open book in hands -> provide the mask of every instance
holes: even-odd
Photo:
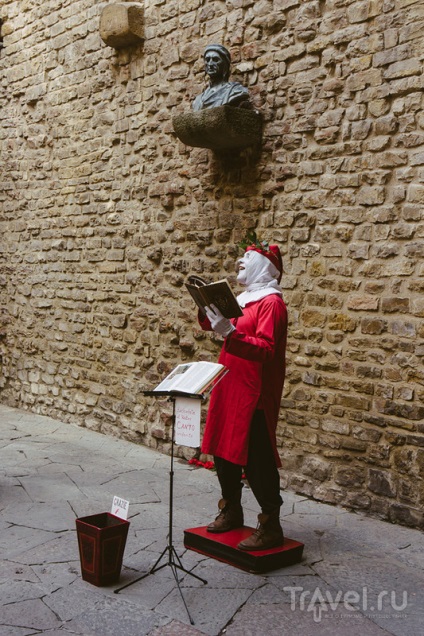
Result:
[[[198,276],[190,276],[185,284],[189,292],[199,308],[204,312],[204,307],[212,304],[216,306],[225,318],[242,317],[243,313],[233,293],[227,280],[223,279],[216,282],[207,283]]]
[[[152,392],[159,392],[170,393],[174,392],[200,395],[209,392],[213,387],[225,374],[228,370],[223,364],[204,361],[181,364],[177,365],[171,372]]]

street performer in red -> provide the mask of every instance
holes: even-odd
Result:
[[[258,519],[258,526],[254,533],[239,544],[238,548],[244,550],[260,550],[282,545],[285,539],[278,514],[282,503],[278,469],[281,465],[276,446],[276,429],[285,374],[285,356],[287,329],[287,312],[279,283],[282,275],[282,260],[278,246],[257,241],[255,232],[248,235],[253,242],[245,247],[245,254],[238,262],[237,281],[246,288],[237,298],[244,316],[230,320],[226,319],[213,304],[206,308],[206,316],[198,316],[203,330],[212,330],[224,337],[224,343],[218,360],[230,370],[212,391],[202,446],[202,453],[213,455],[222,494],[217,518],[206,527],[209,532],[220,533],[243,526],[244,521],[241,500],[243,467],[252,491],[261,509]]]

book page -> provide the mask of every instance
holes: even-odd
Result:
[[[191,393],[200,393],[203,387],[207,386],[213,377],[222,370],[223,365],[202,361],[201,362],[195,363],[189,371],[183,375],[180,375],[171,388],[173,390]]]
[[[194,394],[200,394],[204,388],[210,386],[213,379],[222,374],[225,368],[222,364],[203,361],[178,365],[153,391],[156,392],[166,392],[175,391]]]
[[[184,374],[188,372],[191,367],[197,363],[189,363],[185,364],[181,364],[174,368],[172,372],[153,390],[156,391],[168,391],[175,388],[175,384],[179,382]]]

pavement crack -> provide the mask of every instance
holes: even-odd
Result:
[[[137,473],[137,469],[131,469],[124,471],[120,472],[119,476],[120,480],[123,476],[128,475],[133,473]],[[100,485],[103,486],[115,480],[116,480],[116,475],[115,475],[111,477],[102,482],[100,482]]]
[[[250,595],[246,599],[237,609],[225,625],[218,634],[217,636],[223,636],[226,632],[227,628],[233,623],[236,617],[243,609],[247,604],[251,597],[259,590],[266,586],[268,582],[267,579],[264,579],[263,583],[253,590],[252,590]]]
[[[64,471],[64,473],[71,482],[73,484],[74,484],[77,489],[82,493],[82,492],[75,480],[72,477],[68,472]]]
[[[28,497],[29,499],[32,503],[36,503],[34,499],[30,496],[30,494],[26,488],[25,487],[23,483],[22,483],[19,478],[18,481],[20,486]],[[36,502],[39,503],[45,503],[43,502]]]
[[[43,597],[40,599],[43,604],[56,618],[59,622],[62,622],[62,620],[59,614],[46,603],[45,604],[44,598],[46,597]]]
[[[322,558],[318,559],[314,561],[309,563],[309,566],[312,567],[317,564],[323,562],[324,560],[325,559]]]
[[[31,630],[37,630],[32,632],[32,635],[35,636],[36,634],[40,634],[44,632],[44,630],[41,631],[36,628],[32,628],[32,627],[26,625],[22,625],[10,624],[4,623],[6,624],[2,624],[2,627],[9,627],[14,630],[16,630],[16,628],[20,629]]]
[[[31,434],[21,435],[18,434],[16,437],[10,437],[10,442],[19,441],[26,438],[31,438],[32,436]]]
[[[67,502],[70,507],[76,518],[78,517],[78,513],[77,512],[69,500],[67,500]]]

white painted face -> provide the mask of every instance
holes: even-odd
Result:
[[[237,262],[238,270],[237,279],[240,284],[244,285],[248,285],[250,283],[248,282],[252,277],[252,273],[254,262],[254,258],[251,257],[258,252],[251,251],[247,251]]]
[[[267,283],[278,277],[278,272],[275,266],[264,256],[258,252],[253,250],[248,250],[237,262],[238,269],[237,280],[241,285],[248,287],[253,284],[258,283]]]

